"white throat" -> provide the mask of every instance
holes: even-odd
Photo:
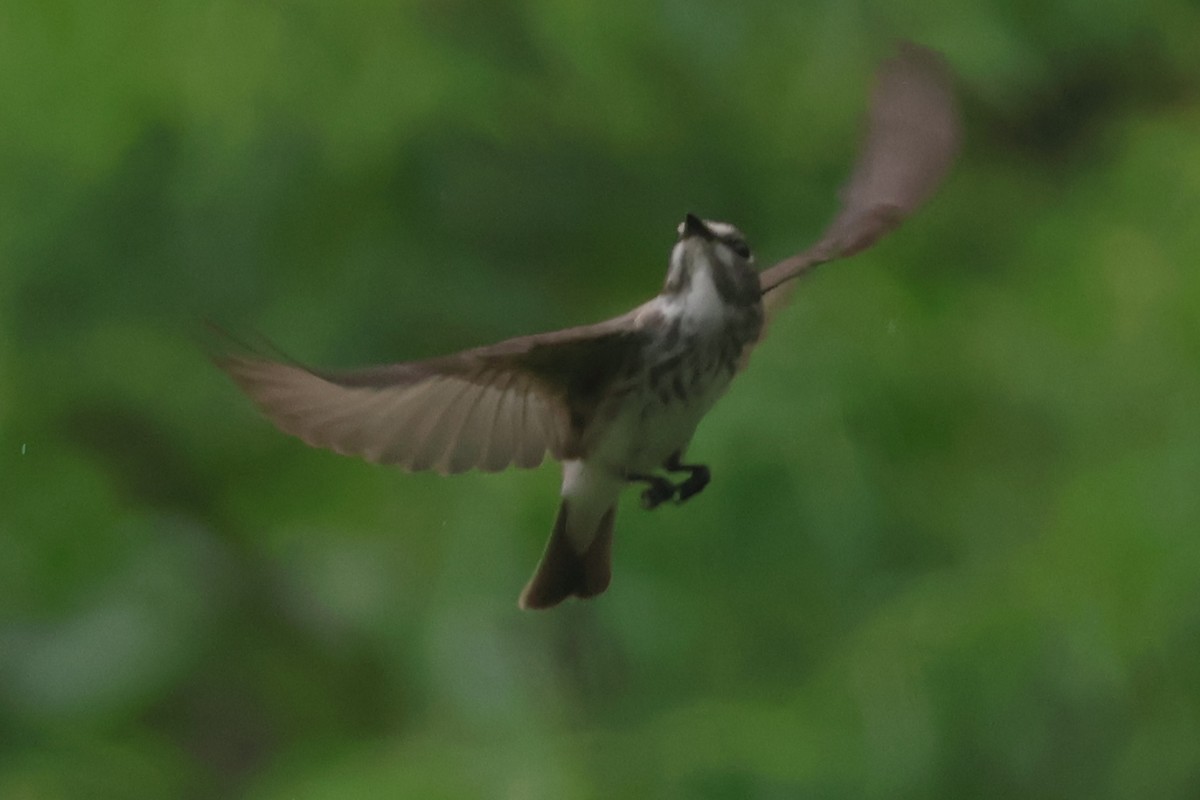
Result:
[[[685,326],[702,328],[722,320],[725,315],[726,305],[717,289],[710,270],[707,265],[696,264],[688,282],[683,291],[677,294],[664,297],[664,313],[670,317],[682,317]]]

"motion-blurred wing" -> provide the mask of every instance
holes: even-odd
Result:
[[[793,280],[819,264],[853,255],[872,246],[909,216],[930,197],[946,175],[958,152],[961,133],[950,70],[937,52],[909,43],[902,43],[899,54],[883,63],[877,72],[869,109],[866,139],[855,169],[841,194],[842,208],[814,246],[763,271],[759,278],[768,319],[788,300]]]
[[[535,467],[549,454],[558,459],[576,457],[582,432],[602,392],[619,373],[632,348],[640,346],[640,333],[622,317],[599,324],[511,340],[441,358],[338,373],[326,373],[252,356],[224,356],[214,359],[277,427],[311,445],[414,471],[431,469],[447,475],[476,468],[494,472],[510,466]]]

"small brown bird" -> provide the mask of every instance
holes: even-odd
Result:
[[[869,248],[926,200],[944,177],[958,149],[959,124],[948,71],[938,54],[908,43],[877,71],[863,153],[843,193],[841,210],[816,245],[760,273],[754,270],[750,248],[736,227],[687,215],[680,225],[664,287],[657,296],[622,316],[596,324],[516,338],[438,358],[345,372],[324,372],[252,356],[224,355],[215,360],[274,424],[311,445],[414,471],[431,469],[443,473],[539,466],[547,453],[563,464],[562,501],[543,559],[518,600],[522,609],[548,608],[573,595],[584,599],[602,593],[610,583],[612,535],[619,493],[630,482],[646,484],[640,498],[644,509],[693,497],[710,482],[709,468],[682,460],[696,427],[745,364],[769,317],[783,304],[794,279],[818,265]]]

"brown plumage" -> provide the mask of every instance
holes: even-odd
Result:
[[[320,372],[295,364],[264,360],[255,356],[223,355],[214,360],[279,428],[313,446],[412,471],[430,470],[453,475],[475,468],[495,472],[513,466],[527,468],[539,466],[547,453],[559,460],[579,457],[584,423],[592,415],[604,389],[639,350],[644,340],[627,315],[597,324],[522,337],[444,357],[343,372]]]
[[[616,510],[615,505],[609,508],[602,518],[595,536],[586,551],[580,553],[571,545],[567,530],[567,501],[562,501],[553,530],[536,573],[523,590],[519,598],[520,608],[533,610],[553,607],[568,597],[575,596],[585,599],[598,595],[607,589],[611,579],[611,549]]]
[[[613,526],[619,489],[631,480],[649,484],[642,502],[648,508],[672,497],[685,500],[708,484],[708,468],[680,463],[694,427],[723,391],[760,337],[764,322],[784,304],[794,279],[821,263],[851,255],[873,245],[929,197],[946,174],[958,148],[959,126],[948,71],[939,56],[915,45],[904,45],[899,55],[881,65],[872,97],[864,149],[842,196],[842,207],[816,245],[756,275],[745,241],[733,226],[686,217],[662,293],[629,313],[601,323],[513,339],[443,357],[346,372],[325,372],[248,355],[222,355],[213,359],[280,429],[314,446],[410,470],[433,470],[442,473],[538,466],[547,453],[564,464],[563,499],[544,558],[519,600],[523,608],[548,608],[569,596],[590,597],[605,591],[610,579]],[[675,485],[658,471],[689,472],[689,478]]]
[[[901,43],[899,54],[883,63],[877,71],[868,112],[866,137],[853,173],[840,194],[841,208],[816,244],[762,272],[760,276],[768,316],[782,306],[794,285],[789,282],[822,263],[853,255],[872,246],[926,202],[945,178],[960,147],[961,129],[949,68],[939,53],[910,43]]]

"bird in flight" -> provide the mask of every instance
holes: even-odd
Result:
[[[518,599],[521,609],[547,609],[572,596],[589,599],[610,585],[613,530],[619,495],[628,484],[642,485],[641,506],[649,510],[667,501],[683,502],[703,490],[711,478],[708,466],[686,460],[687,447],[699,423],[743,367],[772,315],[783,305],[796,279],[822,263],[850,256],[873,245],[919,207],[941,183],[959,149],[960,129],[949,71],[939,55],[918,45],[902,44],[898,54],[878,67],[869,108],[865,140],[856,166],[841,194],[841,208],[815,245],[760,272],[742,233],[735,226],[687,215],[680,225],[661,293],[627,313],[600,323],[516,338],[446,356],[349,371],[324,371],[247,354],[219,354],[213,359],[277,427],[311,445],[412,471],[434,470],[443,474],[537,467],[548,454],[562,464],[561,502],[543,558]]]

